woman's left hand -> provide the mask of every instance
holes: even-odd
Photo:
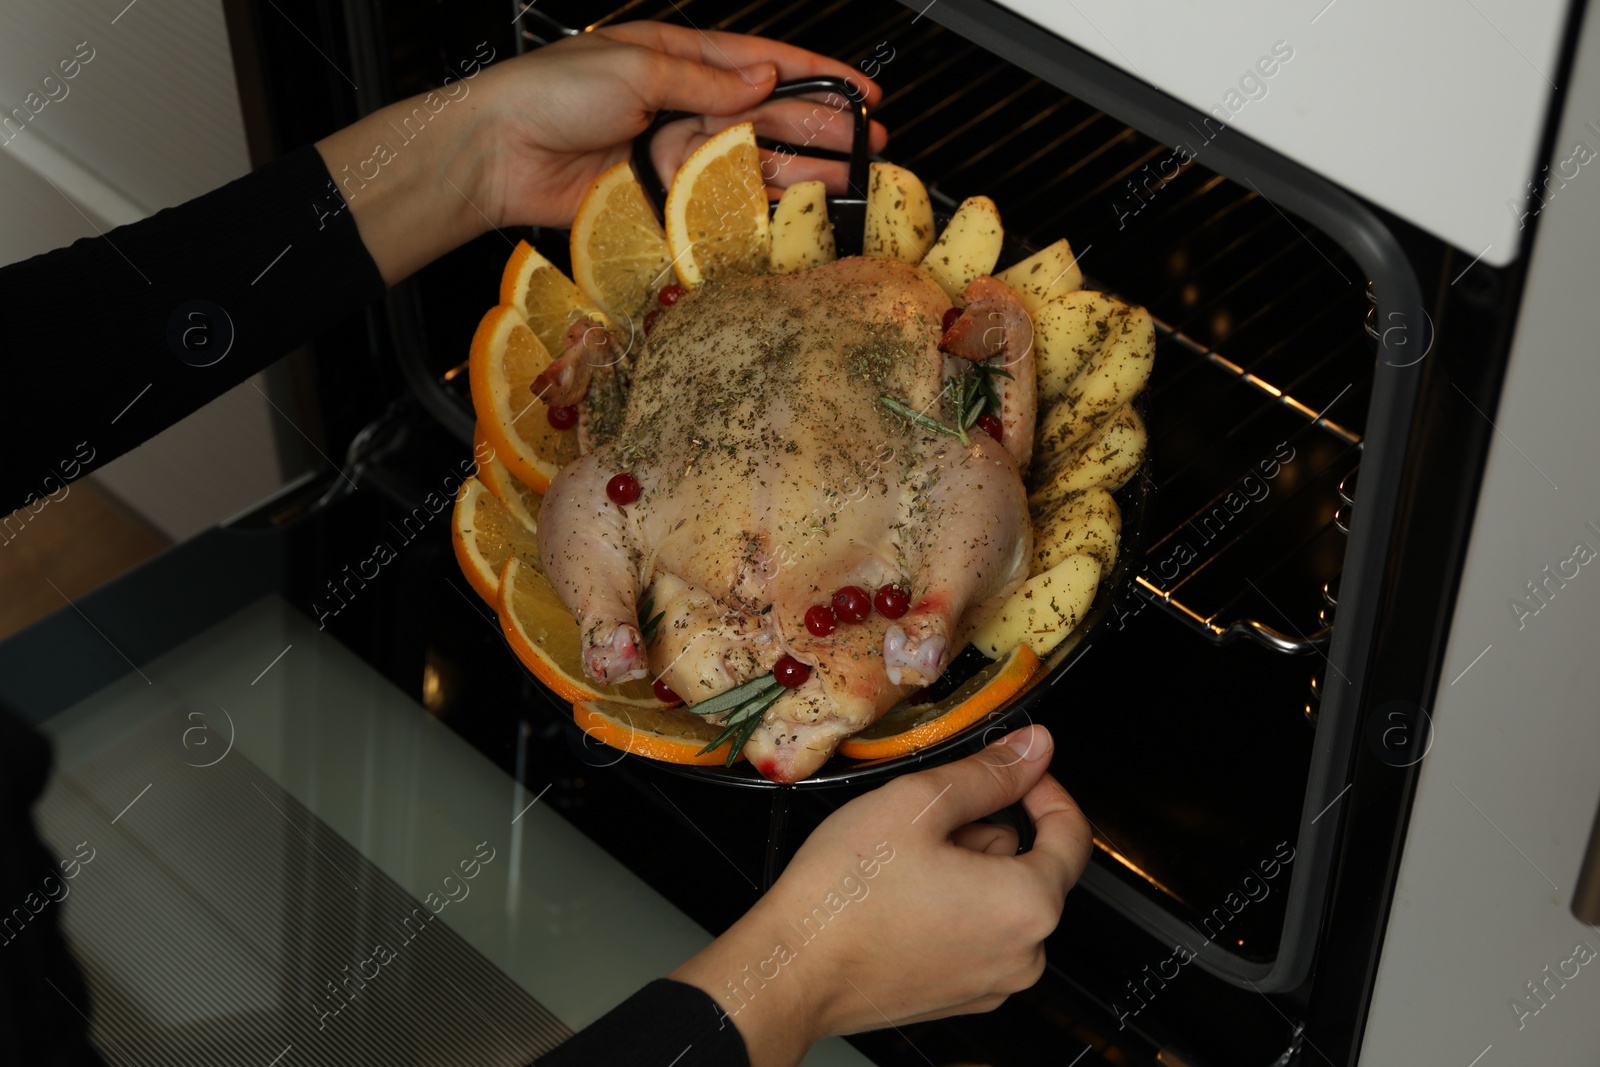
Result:
[[[876,83],[847,64],[770,39],[640,21],[590,31],[485,69],[431,119],[423,133],[396,146],[396,132],[417,111],[418,99],[393,104],[317,143],[354,216],[363,239],[389,284],[491,227],[518,225],[567,226],[597,175],[630,155],[632,141],[661,110],[685,110],[703,116],[667,126],[654,140],[654,163],[666,180],[699,144],[725,126],[749,119],[761,136],[812,147],[848,151],[854,127],[847,101],[788,100],[761,105],[778,81],[821,75],[848,77],[871,107],[882,95]],[[844,192],[846,164],[794,155],[775,157],[763,152],[763,169],[771,194],[797,181],[821,179],[835,192]],[[881,150],[887,136],[881,124],[872,124],[871,150]],[[378,141],[392,148],[381,167],[372,162]]]

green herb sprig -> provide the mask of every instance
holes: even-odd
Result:
[[[642,638],[645,645],[653,644],[659,632],[660,625],[664,618],[664,611],[656,613],[652,616],[654,606],[653,597],[647,596],[639,602],[637,609],[637,615],[640,620],[640,629]]]
[[[724,766],[731,767],[747,742],[761,723],[765,712],[785,692],[774,675],[767,673],[685,709],[695,714],[706,715],[729,712],[722,724],[725,729],[696,754],[704,754],[712,751],[729,739],[733,740]]]
[[[880,397],[880,402],[892,412],[914,423],[932,431],[960,437],[965,441],[965,433],[945,425],[892,397],[885,395]]]
[[[985,410],[985,403],[982,397],[978,395],[981,389],[977,375],[962,375],[946,379],[946,389],[950,392],[953,411],[959,435],[964,445],[969,444],[966,431],[974,426]]]
[[[903,402],[887,395],[880,397],[880,402],[892,412],[927,429],[958,437],[964,445],[970,444],[967,433],[985,413],[992,411],[998,416],[1001,406],[997,388],[993,382],[996,376],[1013,379],[1013,375],[1001,367],[975,362],[971,367],[971,373],[945,378],[945,389],[950,395],[956,426],[948,426],[912,408]]]
[[[980,362],[970,364],[970,373],[946,379],[946,387],[952,395],[952,409],[964,444],[968,443],[964,432],[973,427],[984,414],[992,412],[999,418],[1001,404],[994,378],[998,376],[1013,380],[1013,375],[1001,367]]]
[[[985,411],[1000,416],[1002,406],[997,387],[994,381],[995,377],[1002,377],[1008,380],[1015,380],[1014,375],[1000,366],[984,362],[971,364],[971,368],[983,400]]]

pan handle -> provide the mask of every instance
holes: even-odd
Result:
[[[853,197],[865,200],[869,158],[869,124],[865,100],[859,90],[843,77],[821,76],[779,83],[766,100],[771,101],[813,93],[833,93],[843,98],[852,111],[854,125],[848,175],[848,181]],[[655,170],[649,151],[656,134],[666,124],[694,116],[693,112],[663,111],[657,113],[650,125],[634,139],[632,150],[632,168],[659,215],[664,213],[666,191]]]
[[[977,821],[1009,827],[1017,833],[1019,841],[1018,854],[1026,853],[1032,849],[1035,837],[1035,827],[1020,800]]]

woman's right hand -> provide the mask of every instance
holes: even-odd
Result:
[[[669,976],[705,990],[724,1008],[744,1039],[753,1067],[795,1064],[819,1037],[993,1009],[1040,978],[1045,965],[1044,938],[1057,926],[1066,893],[1081,875],[1091,850],[1090,825],[1062,786],[1046,772],[1054,743],[1045,728],[1031,725],[962,761],[902,777],[841,807],[811,835],[773,889],[731,929]],[[973,821],[1020,800],[1037,830],[1032,849],[1018,856],[1015,832]]]

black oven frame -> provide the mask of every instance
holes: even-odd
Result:
[[[1227,128],[1217,130],[1217,120],[1162,93],[1060,39],[1039,33],[1023,20],[984,0],[942,0],[928,8],[928,16],[990,51],[1167,144],[1183,143],[1204,129],[1206,167],[1257,190],[1262,196],[1336,240],[1366,273],[1375,305],[1377,364],[1364,441],[1359,505],[1351,523],[1328,660],[1349,677],[1347,687],[1324,684],[1317,725],[1316,753],[1306,789],[1289,906],[1277,957],[1269,966],[1231,958],[1214,940],[1202,944],[1197,962],[1225,979],[1266,992],[1283,992],[1301,986],[1309,972],[1337,844],[1337,824],[1321,825],[1321,816],[1342,794],[1362,708],[1367,704],[1366,663],[1377,626],[1379,588],[1385,570],[1421,369],[1415,338],[1432,336],[1413,265],[1387,224],[1366,205],[1308,169]],[[1162,940],[1184,939],[1192,932],[1100,867],[1091,864],[1083,884],[1120,907]]]
[[[990,51],[1101,110],[1171,145],[1204,136],[1207,167],[1253,189],[1336,240],[1365,272],[1374,306],[1369,321],[1385,325],[1375,330],[1378,366],[1367,421],[1360,507],[1355,509],[1338,600],[1339,621],[1325,656],[1348,681],[1347,688],[1324,683],[1318,716],[1316,752],[1306,789],[1289,902],[1277,955],[1269,964],[1240,958],[1209,937],[1198,948],[1199,965],[1235,984],[1265,992],[1289,991],[1302,983],[1309,972],[1336,840],[1332,825],[1319,826],[1320,817],[1342,794],[1362,696],[1362,668],[1374,625],[1373,592],[1384,562],[1409,426],[1407,417],[1419,380],[1416,339],[1431,333],[1411,263],[1384,222],[1363,204],[1320,177],[1223,127],[1214,118],[1182,105],[1054,37],[1027,32],[1026,23],[984,1],[942,3],[938,5],[907,4]],[[1193,940],[1191,927],[1103,865],[1093,864],[1082,883],[1164,941]],[[543,15],[539,28],[553,35],[559,24]]]

